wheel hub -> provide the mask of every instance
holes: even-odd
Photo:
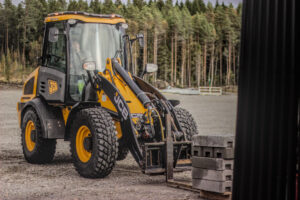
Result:
[[[92,150],[92,137],[85,137],[83,143],[84,147],[86,151],[91,152]]]
[[[77,155],[80,161],[84,163],[88,162],[90,160],[92,153],[92,135],[90,130],[87,126],[83,125],[78,129],[78,130],[76,134],[76,149]]]
[[[36,136],[37,138],[36,131],[37,130],[32,130],[30,136],[31,140],[34,142],[36,142]]]
[[[26,146],[28,151],[33,151],[35,147],[36,135],[36,131],[34,123],[32,120],[29,120],[26,125],[25,132],[25,140]]]

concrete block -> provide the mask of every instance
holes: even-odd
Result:
[[[213,158],[214,156],[214,151],[213,147],[203,147],[202,150],[202,157],[209,157]]]
[[[192,156],[195,156],[202,157],[203,153],[202,154],[202,149],[203,147],[196,146],[192,146]]]
[[[203,190],[208,191],[219,193],[231,192],[232,190],[232,181],[215,181],[199,179],[192,179],[192,184],[193,188],[199,189]]]
[[[196,146],[192,146],[192,156],[203,157],[219,158],[228,159],[233,159],[234,157],[234,149],[232,148],[214,147],[208,147]]]
[[[192,178],[195,179],[213,180],[216,181],[232,181],[233,179],[233,171],[231,170],[215,170],[207,169],[197,168],[193,167],[192,170]]]
[[[226,160],[218,158],[214,158],[200,157],[193,156],[192,159],[192,167],[202,168],[205,169],[222,170],[233,170],[233,160]]]
[[[192,139],[193,143],[194,146],[198,146],[215,147],[221,147],[230,148],[234,148],[234,140],[235,140],[234,136],[222,135],[224,136],[217,136],[209,135],[211,136],[198,135],[194,135]]]
[[[222,148],[217,147],[213,148],[213,157],[216,158],[231,159],[235,158],[234,157],[234,149],[232,148]]]

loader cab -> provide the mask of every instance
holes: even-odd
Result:
[[[98,15],[79,12],[64,12],[60,13],[49,14],[45,21],[45,28],[43,48],[43,53],[41,59],[39,74],[38,87],[37,94],[42,97],[51,104],[55,104],[72,105],[80,101],[85,101],[85,91],[89,89],[87,73],[82,67],[85,62],[93,62],[96,67],[96,71],[101,72],[105,71],[106,58],[111,58],[117,56],[126,68],[127,64],[125,42],[123,38],[125,30],[121,24],[125,24],[125,20],[120,15]],[[95,94],[91,99],[97,101]]]

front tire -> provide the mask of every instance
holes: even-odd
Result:
[[[187,140],[191,141],[192,140],[192,136],[198,134],[197,125],[192,115],[185,109],[179,107],[175,107],[174,110],[174,111],[179,122],[181,127],[182,127],[186,134]]]
[[[36,112],[33,108],[29,108],[25,113],[22,122],[22,129],[21,140],[23,152],[25,158],[27,162],[35,164],[40,164],[49,163],[53,160],[55,152],[56,146],[56,140],[54,139],[46,139],[42,137],[42,132],[41,123],[39,118]]]
[[[104,178],[110,174],[115,165],[117,154],[117,148],[116,129],[113,120],[110,115],[106,111],[101,108],[88,108],[82,110],[77,113],[74,119],[73,123],[71,127],[71,144],[70,144],[73,161],[76,171],[82,176],[88,178]]]

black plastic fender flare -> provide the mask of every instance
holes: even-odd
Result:
[[[34,108],[40,120],[42,129],[42,136],[43,138],[54,139],[63,139],[65,134],[65,126],[63,118],[61,111],[59,107],[53,107],[47,104],[42,98],[37,97],[25,103],[21,113],[21,125],[22,127],[23,118],[27,109],[30,108]]]
[[[65,133],[64,138],[66,141],[70,139],[70,131],[72,123],[73,120],[76,115],[76,113],[82,109],[94,107],[100,107],[100,103],[98,102],[77,102],[77,103],[73,105],[71,109],[69,114],[68,115],[68,120],[67,118]]]

